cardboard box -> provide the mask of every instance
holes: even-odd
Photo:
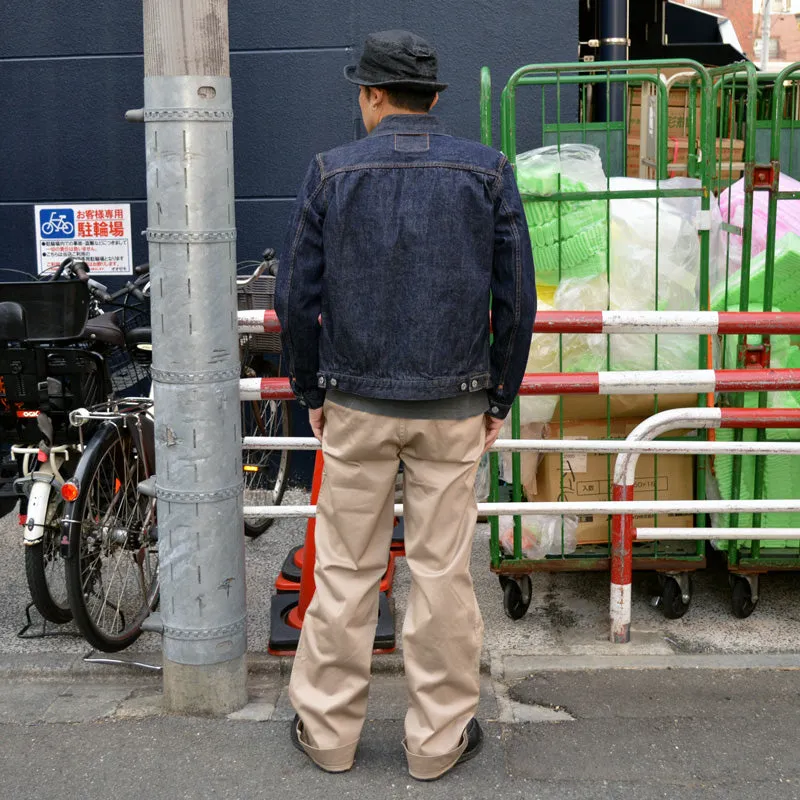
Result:
[[[562,395],[557,406],[551,423],[557,435],[559,419],[572,420],[605,420],[609,409],[611,418],[643,418],[655,413],[654,395],[575,395]],[[697,406],[698,398],[697,394],[659,394],[658,411],[680,408],[693,408]]]
[[[563,455],[563,488],[561,454],[547,453],[542,456],[535,486],[526,486],[526,493],[530,501],[585,501],[610,499],[615,456],[585,453]],[[694,458],[690,455],[661,455],[655,460],[654,456],[641,455],[637,466],[634,498],[638,500],[691,500],[694,496]],[[643,420],[635,418],[611,420],[609,437],[606,419],[569,421],[564,423],[564,438],[594,440],[623,439]],[[582,518],[578,528],[578,544],[607,543],[608,524],[606,516],[595,515]],[[694,523],[692,515],[659,515],[660,524],[675,527],[692,527]],[[654,517],[636,516],[635,526],[653,526]],[[556,422],[550,425],[550,436],[558,437],[559,427]]]
[[[688,91],[679,89],[674,89],[669,93],[667,117],[668,137],[684,137],[689,135],[690,109]],[[628,141],[638,141],[641,129],[642,115],[641,94],[637,89],[629,94],[628,121]],[[699,94],[696,98],[695,117],[696,132],[700,130],[700,116],[701,102]]]
[[[744,140],[735,140],[732,144],[729,139],[718,139],[715,152],[717,163],[716,171],[719,176],[719,180],[725,183],[734,182],[742,176],[743,172],[742,165],[744,153]],[[668,176],[673,177],[683,177],[687,176],[688,158],[688,140],[684,137],[679,138],[671,137],[668,143]],[[627,173],[629,177],[640,177],[642,166],[645,170],[645,177],[655,178],[655,169],[651,166],[641,164],[640,157],[641,147],[638,139],[628,142]]]

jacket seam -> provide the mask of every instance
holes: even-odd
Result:
[[[433,382],[457,382],[469,379],[490,378],[490,370],[482,370],[478,372],[469,372],[453,376],[448,376],[429,378],[398,377],[392,378],[385,378],[374,376],[370,376],[358,375],[341,371],[336,369],[326,369],[320,368],[319,374],[324,376],[327,382],[330,377],[341,378],[347,378],[364,382],[389,383],[412,383],[429,384]]]
[[[414,169],[437,168],[452,169],[467,172],[493,176],[497,175],[496,171],[488,168],[478,167],[472,165],[449,162],[438,162],[429,161],[419,164],[377,162],[373,163],[362,163],[354,165],[333,168],[326,174],[326,178],[344,173],[370,169]]]
[[[492,196],[493,203],[501,195],[504,183],[503,178],[503,170],[507,162],[506,156],[502,155],[499,163],[497,169],[494,174],[496,179],[495,184],[495,190]]]
[[[520,239],[515,218],[504,197],[500,206],[509,213],[515,244],[515,281],[514,294],[515,298],[514,311],[514,319],[507,349],[504,365],[498,380],[498,386],[504,385],[509,364],[512,356],[514,344],[519,326],[521,299],[521,284],[522,272]]]
[[[317,196],[325,184],[320,178],[320,183],[304,204],[301,216],[292,246],[289,262],[289,272],[287,280],[287,322],[291,298],[293,275],[297,257],[297,251],[300,239],[306,224],[309,212]],[[294,375],[295,381],[297,376],[295,348],[292,335],[287,332],[287,340],[289,352],[291,358],[290,371]],[[301,389],[301,393],[305,392],[305,389]],[[294,326],[287,326],[287,328]]]

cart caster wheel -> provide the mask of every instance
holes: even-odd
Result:
[[[677,580],[671,577],[667,577],[662,590],[660,606],[664,615],[668,619],[678,619],[684,616],[689,608],[690,602],[684,602],[683,592]]]
[[[530,576],[526,575],[513,578],[506,578],[507,582],[503,588],[504,594],[504,609],[507,616],[513,620],[518,620],[524,617],[528,610],[532,596],[532,582]]]
[[[509,576],[505,575],[498,575],[499,583],[502,591],[504,591],[509,582],[513,581]]]
[[[731,603],[732,612],[734,616],[740,619],[744,619],[750,616],[753,612],[757,604],[757,600],[753,601],[751,585],[745,578],[735,578],[733,585]]]

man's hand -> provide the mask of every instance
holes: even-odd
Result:
[[[322,443],[323,430],[325,421],[324,418],[323,408],[321,407],[317,409],[309,409],[309,420],[312,431],[315,437]]]
[[[486,435],[486,440],[484,452],[485,454],[493,444],[494,444],[498,437],[505,420],[496,418],[487,414],[485,415]]]

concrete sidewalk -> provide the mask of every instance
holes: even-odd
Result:
[[[48,800],[70,794],[84,799],[277,798],[312,800],[332,798],[470,798],[523,797],[527,800],[688,798],[754,800],[795,800],[800,794],[796,722],[800,704],[796,670],[716,670],[705,656],[706,668],[659,670],[616,669],[547,671],[508,686],[485,679],[479,715],[486,734],[484,753],[435,784],[419,784],[408,777],[400,746],[406,691],[400,676],[376,678],[355,770],[335,777],[321,773],[289,744],[288,721],[292,715],[281,676],[250,681],[251,704],[230,718],[214,720],[163,715],[158,677],[113,670],[105,681],[8,679],[0,684],[0,797],[16,800]]]

